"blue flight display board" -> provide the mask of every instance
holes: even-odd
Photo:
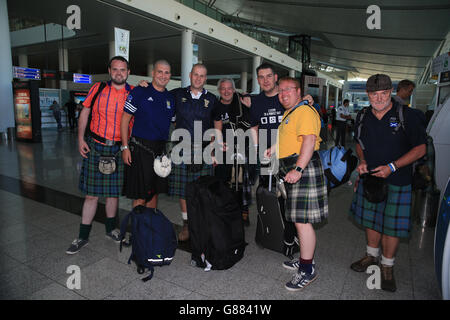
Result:
[[[92,76],[90,75],[74,73],[73,76],[73,82],[76,83],[83,83],[90,84],[92,81]]]
[[[20,79],[27,79],[40,80],[41,78],[40,69],[39,69],[20,67],[13,66],[13,78]]]

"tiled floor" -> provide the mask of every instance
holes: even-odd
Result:
[[[256,224],[255,215],[255,205],[251,206],[251,226],[246,229],[246,240],[249,244],[246,248],[244,258],[229,270],[206,272],[190,265],[190,255],[185,246],[177,250],[175,259],[171,265],[156,269],[154,277],[150,282],[143,283],[134,266],[126,264],[131,250],[127,248],[120,252],[117,244],[105,239],[103,223],[104,209],[100,208],[92,229],[89,245],[77,254],[70,256],[64,252],[78,233],[83,195],[77,190],[79,157],[75,134],[70,132],[44,131],[42,143],[6,142],[0,143],[0,299],[90,299],[229,300],[233,299],[282,300],[346,300],[350,299],[391,300],[419,299],[424,300],[442,299],[435,276],[433,260],[434,229],[428,228],[421,230],[415,225],[410,240],[401,242],[396,261],[395,272],[398,290],[394,294],[377,289],[369,290],[366,284],[370,274],[352,272],[348,265],[360,258],[365,252],[365,232],[352,222],[347,215],[352,195],[352,187],[346,185],[332,191],[329,203],[330,215],[327,222],[317,227],[317,247],[315,257],[320,278],[303,291],[294,293],[287,291],[283,286],[291,277],[291,273],[280,265],[286,259],[280,254],[260,248],[254,242]],[[178,228],[181,224],[178,201],[161,195],[158,206]],[[70,276],[66,269],[73,264],[81,269],[81,289],[69,290],[66,285]],[[130,199],[120,198],[120,216],[128,212],[131,206]]]

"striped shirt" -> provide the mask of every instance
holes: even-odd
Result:
[[[90,125],[90,130],[99,136],[108,140],[121,141],[120,130],[120,125],[126,99],[133,87],[127,84],[124,88],[118,90],[111,85],[111,81],[108,81],[106,86],[98,96],[94,104],[92,112],[92,117]],[[84,107],[89,108],[92,100],[99,87],[100,83],[96,83],[91,88],[83,104]]]

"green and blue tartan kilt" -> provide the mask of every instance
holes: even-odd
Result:
[[[388,193],[387,198],[384,202],[378,203],[372,203],[366,200],[363,195],[363,185],[362,180],[360,180],[355,194],[354,194],[350,210],[350,213],[358,224],[370,229],[389,236],[405,238],[409,236],[411,224],[410,217],[412,198],[411,185],[403,186],[397,186],[388,184]]]
[[[187,169],[186,164],[182,163],[183,164],[172,164],[172,170],[169,176],[169,196],[177,196],[182,199],[185,199],[185,191],[187,183],[192,182],[196,180],[202,176],[213,175],[213,166],[208,164],[204,163],[201,170],[197,172],[191,172]]]
[[[328,216],[328,201],[327,190],[322,163],[316,151],[304,171],[300,179],[297,183],[293,184],[288,183],[284,183],[287,195],[285,210],[286,220],[298,223],[318,223],[327,218]],[[290,168],[283,168],[280,161],[280,169],[287,173]]]
[[[87,142],[91,151],[86,155],[89,157],[83,159],[79,182],[79,189],[85,194],[98,197],[119,197],[122,190],[124,171],[123,163],[120,152],[120,145],[108,146],[95,142],[91,137],[87,137]],[[114,173],[107,175],[100,172],[98,167],[99,165],[99,159],[100,155],[105,156],[115,156],[116,160],[116,169]]]

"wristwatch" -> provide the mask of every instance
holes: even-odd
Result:
[[[120,146],[120,151],[125,151],[123,150],[128,149],[128,145],[124,145],[126,146]]]
[[[296,165],[295,170],[301,173],[303,173],[304,169],[298,166],[297,167]]]

